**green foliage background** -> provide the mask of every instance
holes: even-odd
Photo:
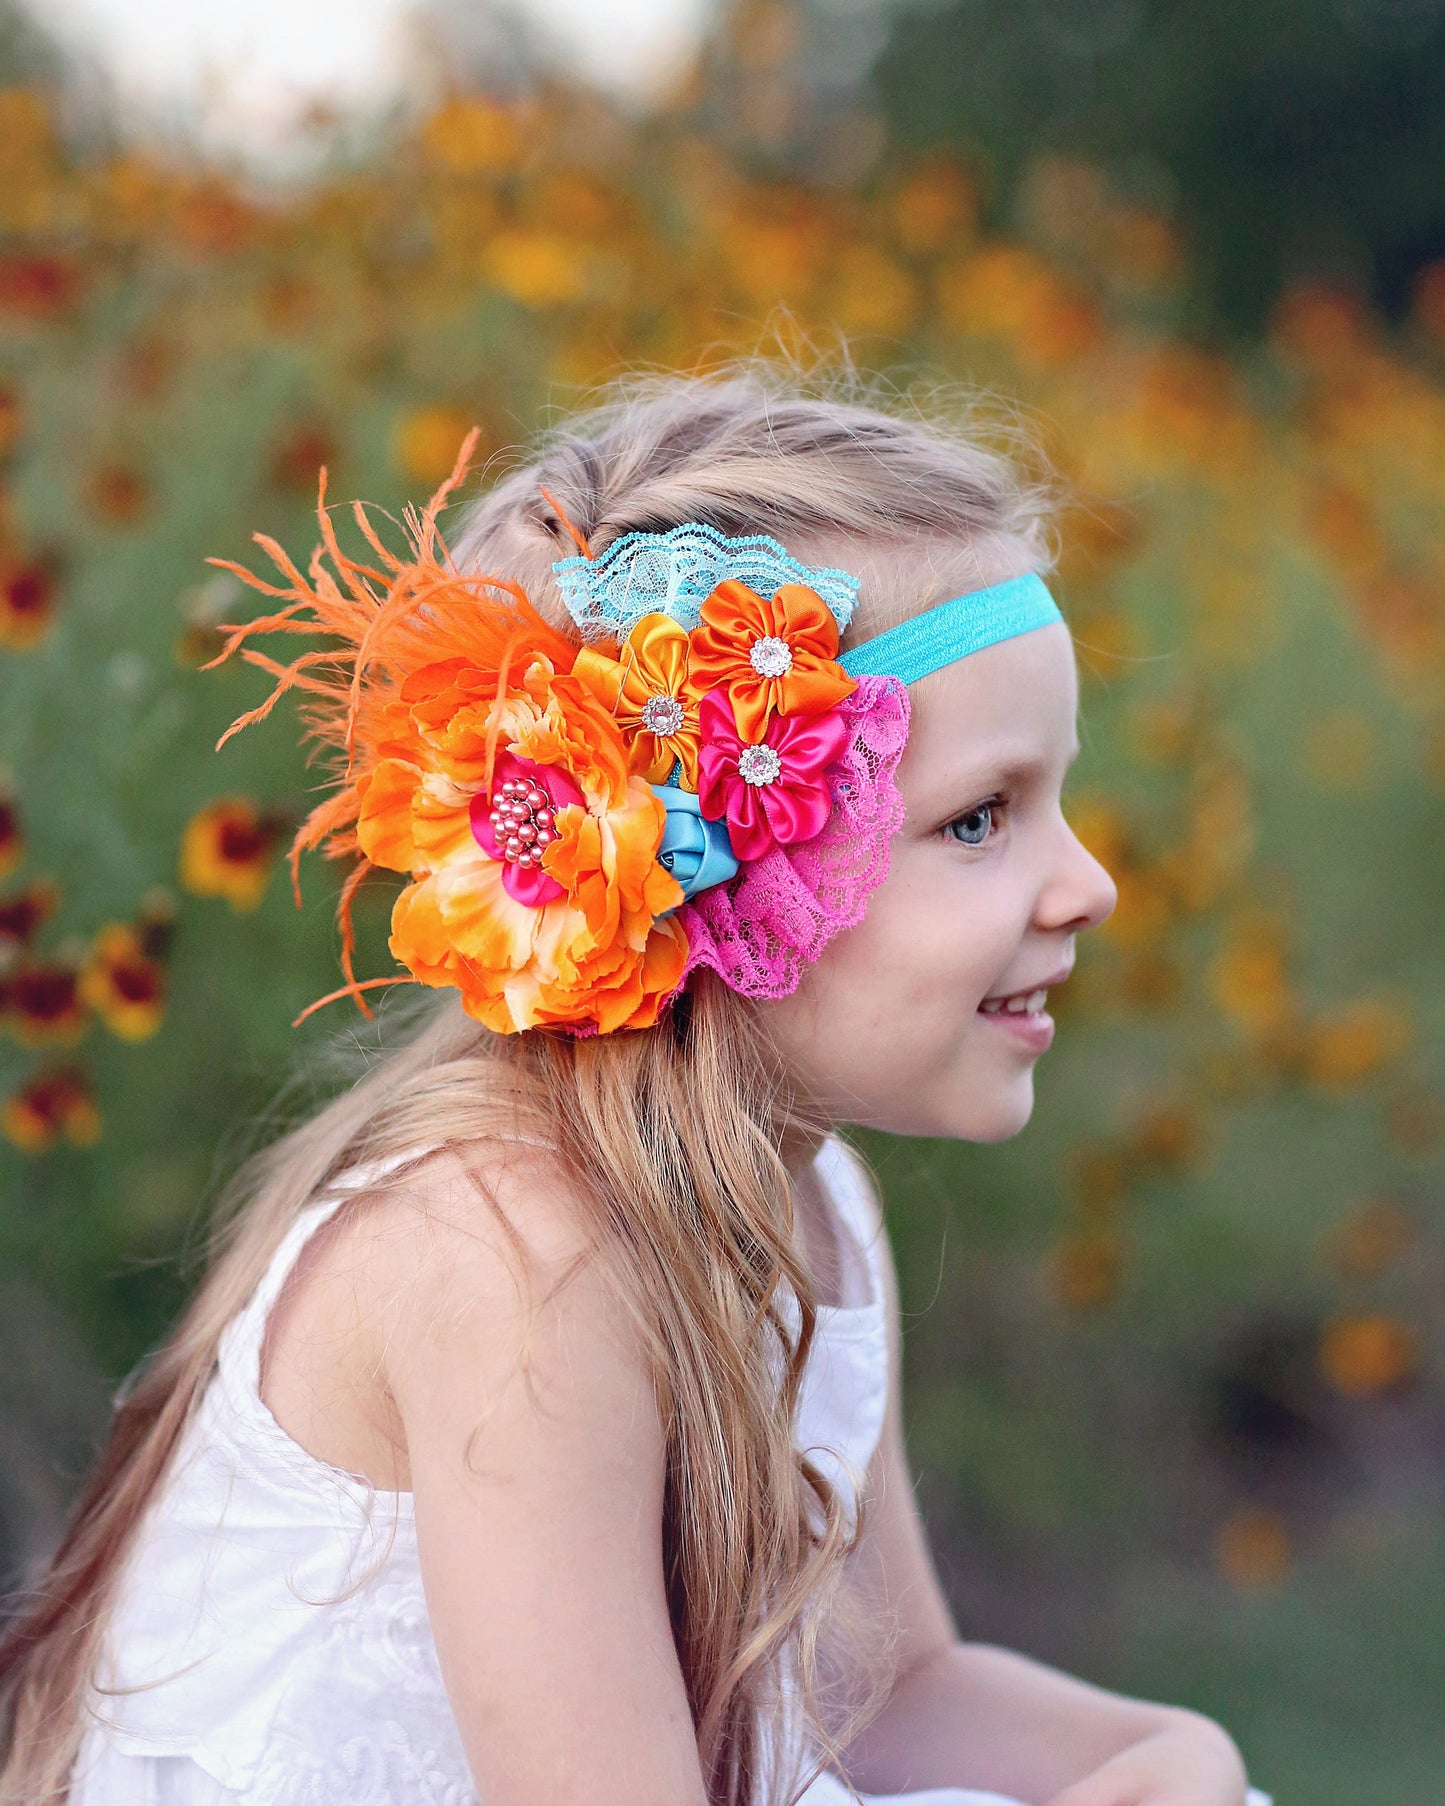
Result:
[[[819,90],[805,12],[739,8],[685,89],[640,121],[585,93],[542,86],[500,101],[462,87],[347,168],[285,196],[60,129],[48,78],[37,69],[0,95],[0,429],[6,449],[0,522],[0,764],[19,831],[0,906],[49,879],[59,903],[26,944],[0,941],[0,1094],[15,1099],[57,1066],[76,1070],[100,1113],[97,1140],[0,1143],[6,1433],[21,1452],[3,1499],[12,1561],[41,1546],[118,1380],[179,1308],[215,1184],[284,1078],[354,1027],[325,1013],[292,1030],[295,1012],[335,983],[334,874],[308,865],[300,913],[279,869],[253,911],[184,889],[178,859],[188,822],[223,795],[296,820],[310,785],[288,708],[213,753],[222,730],[270,681],[234,663],[200,674],[217,622],[253,612],[205,556],[250,557],[257,526],[301,556],[313,544],[315,466],[329,463],[332,495],[398,508],[431,492],[474,419],[498,454],[595,381],[636,362],[695,367],[775,334],[848,334],[856,356],[910,384],[961,378],[1018,407],[1075,492],[1056,589],[1080,644],[1085,746],[1067,806],[1121,887],[1117,916],[1082,950],[1026,1133],[993,1148],[864,1140],[883,1174],[904,1287],[912,1456],[962,1630],[1224,1718],[1279,1806],[1428,1798],[1441,1768],[1442,1443],[1442,1105],[1445,678],[1445,265],[1424,263],[1386,319],[1348,289],[1276,276],[1252,336],[1204,331],[1225,318],[1183,222],[1099,156],[997,138],[1014,171],[1003,186],[968,152],[889,124],[889,84],[926,28],[903,22],[870,99]],[[48,1040],[15,1002],[17,971],[83,967],[105,924],[131,922],[161,888],[176,908],[157,1027],[129,1042],[84,1008],[74,1037]],[[386,972],[387,890],[362,893],[359,971]],[[37,638],[22,632],[15,599],[38,571],[53,603]],[[931,116],[977,119],[938,75]],[[867,158],[829,157],[829,144],[868,142]]]

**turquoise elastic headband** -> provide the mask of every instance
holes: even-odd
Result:
[[[1037,574],[1027,574],[991,587],[950,599],[842,653],[837,661],[850,676],[894,675],[908,684],[985,646],[1064,619],[1047,586]]]

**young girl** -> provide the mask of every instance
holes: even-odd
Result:
[[[1059,811],[1078,709],[1072,639],[1046,586],[1051,496],[977,436],[745,365],[714,378],[651,378],[569,425],[440,530],[473,443],[398,552],[356,511],[370,550],[353,562],[320,509],[323,545],[305,575],[269,540],[278,612],[233,631],[223,657],[258,632],[322,634],[288,665],[243,647],[279,684],[302,689],[311,734],[332,749],[332,783],[295,842],[350,861],[340,907],[345,996],[406,982],[419,989],[383,1014],[390,1049],[352,1088],[248,1163],[207,1279],[181,1325],[121,1395],[110,1437],[53,1564],[0,1650],[8,1722],[5,1799],[76,1806],[763,1806],[897,1800],[918,1806],[1244,1806],[1247,1778],[1230,1736],[1200,1714],[1119,1696],[958,1634],[932,1567],[903,1452],[897,1283],[874,1189],[840,1125],[991,1142],[1021,1131],[1054,1025],[1043,1004],[1117,894]],[[349,904],[372,865],[405,874],[388,943],[404,974],[355,979]]]

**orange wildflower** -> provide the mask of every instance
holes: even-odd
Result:
[[[539,309],[568,304],[582,298],[587,287],[589,257],[574,237],[539,229],[516,227],[496,232],[485,246],[481,260],[481,273],[491,285],[525,306]]]
[[[194,894],[225,897],[237,911],[251,910],[259,903],[268,882],[279,835],[280,817],[265,814],[244,796],[226,796],[206,805],[188,822],[182,838],[179,866],[181,884]]]
[[[1402,1057],[1415,1033],[1407,1001],[1403,998],[1363,997],[1320,1016],[1310,1027],[1305,1076],[1320,1089],[1337,1093],[1347,1093]]]
[[[1285,359],[1308,371],[1324,374],[1356,362],[1368,350],[1372,328],[1364,306],[1353,296],[1320,283],[1311,283],[1287,291],[1276,305],[1269,329],[1270,342]]]
[[[97,515],[110,525],[128,527],[137,524],[149,509],[151,498],[150,486],[144,476],[130,465],[122,462],[101,464],[92,474],[88,486],[89,499]]]
[[[87,1011],[79,990],[77,970],[64,962],[20,962],[0,979],[0,1019],[24,1045],[72,1044],[82,1036],[88,1024]]]
[[[340,453],[334,436],[325,424],[309,421],[286,431],[271,449],[270,476],[272,484],[279,489],[309,493],[314,471],[320,464],[333,464]]]
[[[1414,1378],[1421,1362],[1422,1345],[1419,1333],[1412,1325],[1385,1314],[1336,1317],[1323,1328],[1317,1354],[1322,1372],[1337,1389],[1349,1395],[1362,1396],[1401,1387]]]
[[[948,153],[918,158],[892,197],[887,214],[902,246],[912,253],[930,253],[971,239],[977,230],[980,201],[977,183],[967,169]]]
[[[1130,1139],[1131,1154],[1144,1167],[1167,1171],[1187,1171],[1198,1165],[1204,1142],[1204,1126],[1196,1109],[1191,1104],[1164,1104],[1147,1114],[1134,1131]]]
[[[801,584],[784,584],[767,600],[738,580],[723,581],[701,605],[699,626],[693,630],[690,666],[692,679],[702,691],[725,685],[730,694],[739,735],[749,743],[761,740],[771,714],[812,714],[832,707],[857,687],[837,662],[839,631],[835,616],[817,592]]]
[[[0,381],[0,457],[8,456],[18,442],[22,428],[23,410],[19,395],[9,384]]]
[[[423,128],[422,142],[428,156],[452,175],[473,176],[509,171],[521,161],[528,141],[520,107],[507,106],[476,95],[452,97],[431,114]]]
[[[4,876],[18,865],[24,856],[24,841],[18,812],[12,800],[0,789],[0,876]]]
[[[0,1131],[23,1152],[36,1155],[49,1149],[63,1133],[75,1145],[92,1145],[100,1133],[101,1121],[87,1077],[76,1068],[62,1068],[36,1074],[0,1106]]]
[[[56,254],[22,253],[0,257],[0,315],[33,322],[50,320],[70,310],[82,297],[84,279],[79,258]]]
[[[519,586],[504,577],[457,572],[435,523],[446,498],[461,481],[480,434],[472,430],[449,476],[421,513],[406,511],[411,556],[401,559],[382,543],[360,503],[352,512],[376,559],[364,565],[340,550],[326,507],[324,468],[317,509],[323,539],[306,579],[274,540],[255,535],[284,578],[279,588],[224,560],[211,560],[286,604],[275,613],[233,630],[216,664],[255,632],[316,632],[331,643],[284,666],[245,646],[241,656],[276,675],[276,688],[264,704],[237,719],[221,740],[267,714],[286,689],[302,688],[312,699],[306,718],[313,738],[336,749],[336,790],[301,823],[290,852],[294,886],[302,850],[323,845],[328,856],[355,860],[338,905],[345,987],[365,1014],[364,989],[405,982],[458,988],[465,1011],[500,1033],[559,1022],[600,1031],[651,1025],[681,978],[688,942],[676,919],[660,919],[682,902],[681,886],[656,860],[667,817],[648,783],[630,770],[623,733],[594,690],[572,674],[578,647],[539,615]],[[393,908],[390,949],[411,975],[357,982],[352,973],[351,899],[373,864],[410,875]]]
[[[1092,1229],[1068,1236],[1053,1250],[1048,1273],[1051,1290],[1058,1303],[1068,1310],[1079,1312],[1099,1309],[1112,1302],[1118,1290],[1122,1267],[1122,1252],[1117,1235],[1108,1229]]]
[[[153,1035],[161,1020],[165,1003],[166,975],[161,963],[145,954],[141,936],[134,927],[120,923],[109,923],[98,930],[90,955],[80,973],[79,984],[81,997],[119,1038],[136,1042]]]
[[[637,619],[616,657],[593,646],[584,647],[577,656],[573,674],[602,699],[630,742],[630,769],[654,783],[665,783],[679,758],[683,763],[682,786],[695,793],[698,789],[699,709],[702,691],[690,673],[690,635],[680,623],[664,613],[652,613]]]
[[[53,619],[55,584],[51,570],[37,561],[0,564],[0,645],[18,650],[32,646],[43,637]]]
[[[452,466],[455,446],[467,430],[467,418],[458,408],[438,403],[415,410],[402,417],[395,428],[392,442],[393,460],[403,474],[411,480],[434,484],[444,479]],[[327,460],[313,460],[312,470]]]
[[[1262,1589],[1278,1582],[1287,1571],[1294,1556],[1287,1526],[1276,1514],[1256,1507],[1245,1506],[1234,1510],[1221,1526],[1214,1540],[1214,1559],[1221,1574],[1233,1586],[1242,1591]]]
[[[207,176],[196,180],[178,195],[173,217],[181,236],[198,251],[223,256],[245,250],[256,241],[262,218],[260,211],[234,190],[223,176]]]
[[[52,912],[58,900],[58,887],[49,879],[36,879],[16,892],[0,900],[0,949],[24,947],[29,944],[40,925]]]

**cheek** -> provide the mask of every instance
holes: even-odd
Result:
[[[863,923],[837,939],[804,981],[813,1003],[814,1059],[834,1070],[866,1063],[872,1084],[885,1077],[879,1066],[897,1074],[938,1057],[941,1042],[955,1039],[971,1022],[973,1008],[990,983],[971,949],[966,925],[956,912],[921,906],[919,896],[878,893]]]
[[[885,888],[875,900],[882,906],[871,911],[858,932],[858,944],[851,950],[855,963],[865,966],[860,979],[870,996],[875,991],[897,1001],[907,999],[912,1012],[932,1016],[941,1009],[954,1018],[961,1004],[972,1006],[989,989],[1009,954],[999,924],[993,920],[986,895],[977,883],[966,883],[962,875],[944,870],[889,891]]]
[[[872,895],[863,922],[835,937],[793,996],[776,1004],[773,1020],[791,1055],[816,1073],[860,1077],[864,1067],[870,1087],[897,1081],[906,1087],[975,1029],[975,1008],[1012,958],[1014,926],[1000,920],[977,876],[937,867],[920,856],[897,859],[887,881]]]

